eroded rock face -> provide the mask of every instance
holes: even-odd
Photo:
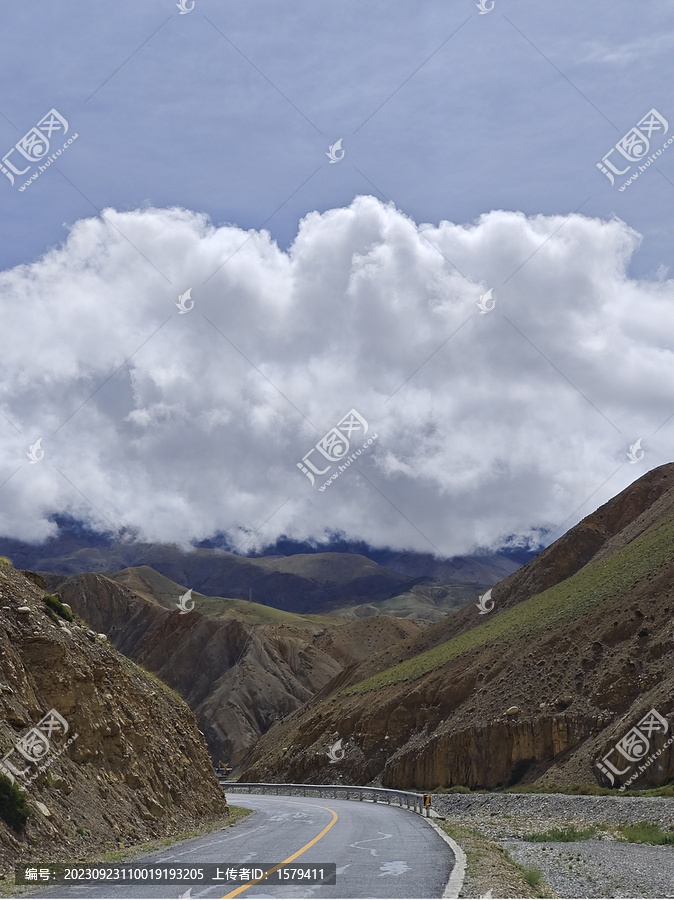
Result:
[[[527,772],[539,774],[608,724],[612,716],[547,714],[531,720],[516,721],[505,715],[491,722],[482,721],[459,728],[452,727],[452,713],[462,702],[460,693],[450,699],[416,693],[397,703],[392,697],[368,708],[357,699],[327,701],[310,716],[292,717],[285,728],[272,731],[260,744],[241,780],[278,780],[323,783],[341,779],[346,783],[367,783],[374,780],[387,787],[431,790],[439,786],[452,787],[491,788],[519,782]],[[338,763],[331,761],[329,750],[332,743],[342,738],[344,754]],[[283,744],[285,752],[279,753],[279,744]]]
[[[549,764],[558,756],[573,749],[590,734],[595,723],[590,719],[563,716],[522,722],[510,722],[496,721],[480,727],[469,727],[461,731],[439,735],[421,749],[410,748],[393,758],[385,767],[381,782],[387,787],[404,783],[417,785],[429,791],[440,784],[449,787],[458,785],[482,788],[508,784],[538,763]]]
[[[309,712],[295,714],[286,723],[271,730],[258,744],[241,776],[242,780],[329,783],[381,783],[384,787],[424,790],[456,786],[491,789],[536,781],[549,784],[591,784],[595,782],[594,762],[610,750],[652,703],[671,719],[673,708],[666,685],[658,696],[640,697],[627,718],[610,711],[581,710],[583,698],[574,698],[575,711],[557,711],[562,702],[545,704],[545,710],[528,709],[524,718],[520,712],[517,719],[494,710],[492,719],[488,716],[489,697],[479,717],[469,714],[465,704],[475,700],[470,694],[464,701],[437,688],[438,674],[433,689],[428,683],[405,696],[390,689],[378,697],[333,697]],[[643,775],[638,787],[662,784],[674,777],[674,754],[670,746],[658,757],[657,764]],[[337,740],[341,740],[339,760],[331,759],[329,750]]]
[[[65,736],[57,729],[50,739],[50,753],[40,761],[49,766],[25,789],[31,814],[24,835],[18,835],[0,819],[1,870],[6,874],[14,863],[28,857],[39,846],[41,859],[70,860],[161,836],[181,833],[210,819],[226,817],[227,805],[193,714],[179,696],[110,647],[109,643],[75,622],[64,629],[47,617],[40,587],[6,565],[0,564],[0,758],[11,751],[18,740],[53,708],[68,725]],[[15,779],[20,786],[38,770],[33,764],[24,779]],[[10,758],[19,769],[20,755]]]

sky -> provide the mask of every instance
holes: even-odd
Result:
[[[513,541],[549,542],[652,467],[671,461],[674,435],[672,229],[674,191],[673,2],[591,4],[496,0],[402,4],[232,4],[190,0],[5,5],[2,11],[0,129],[0,535],[38,543],[54,533],[53,515],[69,514],[102,531],[130,528],[147,539],[187,543],[225,532],[240,552],[250,552],[283,536],[318,542],[336,534],[370,544],[450,556]]]

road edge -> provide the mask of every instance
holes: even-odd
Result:
[[[443,898],[451,898],[451,900],[457,900],[465,878],[467,861],[466,854],[456,841],[452,838],[429,817],[425,820],[440,836],[451,848],[455,858],[455,864],[449,879],[442,895]],[[435,817],[440,818],[436,812]]]

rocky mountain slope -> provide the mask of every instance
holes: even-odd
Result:
[[[38,847],[40,861],[75,860],[161,836],[175,835],[204,822],[226,817],[227,806],[192,711],[174,692],[113,649],[106,639],[80,623],[68,621],[44,602],[45,591],[37,578],[29,579],[0,559],[0,759],[17,785],[25,786],[29,815],[24,833],[17,832],[0,816],[0,879],[19,860],[31,861]],[[14,749],[19,741],[35,762]],[[53,709],[58,715],[43,719]]]
[[[594,765],[654,707],[667,722],[668,736],[674,729],[674,464],[653,470],[580,523],[524,567],[497,584],[492,591],[493,611],[481,615],[474,603],[423,632],[415,640],[391,646],[325,687],[318,701],[275,726],[260,742],[243,765],[242,780],[332,781],[340,774],[346,782],[380,780],[387,786],[429,788],[439,786],[493,787],[523,782],[610,784]],[[674,777],[674,753],[664,734],[651,733],[652,750],[661,752],[634,784],[662,784]],[[333,764],[326,751],[340,737],[345,751],[342,761]]]
[[[49,586],[97,631],[107,634],[114,647],[160,677],[186,700],[196,715],[214,761],[237,763],[271,725],[309,702],[328,682],[391,644],[418,637],[422,630],[415,622],[381,616],[352,623],[318,616],[303,617],[245,601],[192,595],[193,611],[181,614],[176,602],[186,589],[146,567],[124,570],[110,578],[96,573],[70,577],[48,576]]]

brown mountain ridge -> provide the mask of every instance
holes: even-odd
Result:
[[[319,700],[273,727],[260,741],[243,766],[243,780],[330,781],[340,774],[345,781],[379,782],[391,787],[432,789],[438,786],[496,787],[514,783],[589,783],[603,778],[594,764],[653,707],[674,728],[674,637],[672,630],[674,603],[674,464],[668,464],[648,473],[565,534],[528,564],[492,588],[493,611],[483,616],[473,603],[412,639],[385,649],[324,688]],[[667,746],[635,785],[662,784],[674,777],[674,752]],[[340,737],[347,752],[339,763],[331,763],[326,750]]]
[[[98,574],[77,575],[70,578],[46,576],[50,587],[97,631],[106,634],[115,648],[157,675],[184,698],[195,713],[214,761],[237,763],[271,725],[310,701],[314,694],[342,672],[393,643],[418,636],[422,627],[409,620],[380,616],[352,622],[319,616],[301,616],[245,601],[191,594],[195,609],[183,615],[175,603],[186,589],[146,567],[125,570],[110,577]]]

